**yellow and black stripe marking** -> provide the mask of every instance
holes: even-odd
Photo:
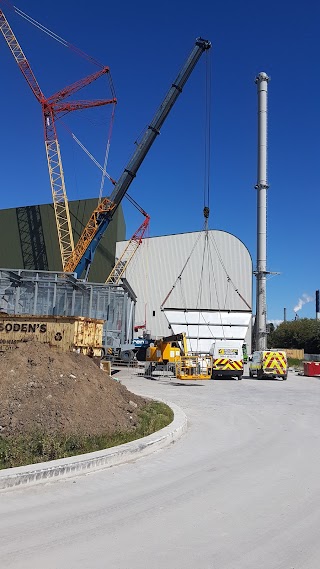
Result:
[[[285,355],[278,352],[274,352],[270,351],[265,353],[264,358],[264,362],[263,366],[266,370],[270,371],[274,371],[278,373],[279,374],[283,374],[283,376],[286,372],[287,364]]]
[[[225,370],[242,370],[243,368],[243,360],[233,360],[222,358],[216,358],[213,363],[213,367],[214,369]]]

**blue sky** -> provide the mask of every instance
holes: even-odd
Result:
[[[55,0],[50,10],[44,2],[21,0],[17,6],[47,27],[110,67],[118,101],[107,171],[117,180],[134,149],[134,143],[151,119],[192,48],[196,37],[201,36],[212,41],[211,58],[212,95],[211,112],[210,229],[221,229],[236,235],[248,248],[256,265],[256,210],[257,96],[254,78],[261,70],[270,74],[269,93],[268,227],[268,270],[281,274],[269,278],[267,284],[268,320],[281,320],[286,306],[288,319],[294,319],[294,309],[300,299],[314,298],[316,289],[320,287],[318,216],[320,203],[318,182],[320,109],[319,104],[319,40],[320,4],[312,0],[304,3],[280,2],[227,1],[219,3],[206,0],[200,3],[164,0],[160,2],[144,1],[110,3]],[[149,236],[202,230],[205,169],[205,57],[202,57],[170,114],[128,192],[151,216]],[[51,197],[43,139],[41,111],[2,38],[1,44],[1,166],[2,208],[50,202]],[[47,96],[97,69],[18,17],[0,3],[36,75],[43,92]],[[67,130],[58,124],[58,129],[69,200],[99,196],[100,172],[72,140]],[[64,121],[101,164],[103,162],[110,109],[71,114]],[[143,219],[125,199],[123,203],[129,239]],[[103,79],[80,93],[77,98],[107,98],[111,95]],[[314,300],[303,303],[299,313],[300,317],[315,317]],[[106,183],[105,196],[112,192],[112,187]]]

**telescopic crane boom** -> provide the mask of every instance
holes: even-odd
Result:
[[[141,141],[137,147],[134,153],[115,186],[113,191],[109,198],[104,198],[99,205],[94,211],[78,242],[70,256],[64,268],[65,272],[75,272],[80,279],[84,272],[86,279],[98,244],[121,202],[137,173],[139,168],[156,138],[160,133],[160,129],[188,79],[195,66],[203,53],[211,48],[211,43],[207,40],[198,37],[189,56],[156,113],[153,119],[145,131]]]

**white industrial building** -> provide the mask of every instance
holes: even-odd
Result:
[[[252,285],[253,268],[250,253],[244,244],[232,234],[218,230],[203,231],[148,238],[144,239],[127,267],[125,276],[137,297],[135,316],[135,324],[140,327],[137,336],[145,330],[150,331],[153,337],[158,337],[185,332],[188,339],[188,347],[190,351],[207,353],[214,339],[242,339],[247,343],[249,354],[251,350]],[[116,257],[120,256],[129,242],[117,242]]]

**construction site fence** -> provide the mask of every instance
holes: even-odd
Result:
[[[143,371],[143,375],[146,377],[153,377],[153,373],[157,374],[155,375],[166,376],[175,377],[175,364],[171,363],[163,364],[159,364],[155,367],[151,365],[154,362],[145,362],[145,365]]]
[[[271,348],[277,351],[285,351],[288,358],[293,358],[303,360],[304,358],[304,350],[302,349],[296,349],[278,348]]]

